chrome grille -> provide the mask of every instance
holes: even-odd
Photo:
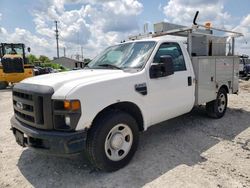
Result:
[[[36,123],[35,115],[34,110],[34,105],[33,96],[30,94],[14,91],[13,92],[13,105],[15,114],[17,119],[29,125],[34,126],[34,123]]]
[[[52,112],[51,97],[53,93],[53,89],[51,87],[45,86],[40,86],[32,84],[28,84],[20,83],[16,85],[15,85],[13,89],[13,106],[16,119],[25,124],[29,126],[35,127],[41,129],[51,129],[53,128],[52,117]]]

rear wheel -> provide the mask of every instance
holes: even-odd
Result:
[[[8,86],[8,82],[4,81],[0,81],[0,89],[4,89]]]
[[[225,89],[224,88],[220,88],[217,94],[217,98],[213,101],[207,103],[206,106],[206,110],[209,116],[215,118],[220,118],[224,116],[225,112],[226,112],[228,99],[227,98],[227,93]]]
[[[91,163],[98,169],[106,171],[114,171],[119,169],[127,165],[132,158],[137,148],[139,137],[139,132],[137,124],[134,118],[128,114],[124,112],[120,111],[111,111],[106,113],[99,118],[93,125],[88,134],[87,143],[87,152]]]

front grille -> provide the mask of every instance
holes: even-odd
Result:
[[[13,95],[15,96],[29,100],[32,100],[32,95],[19,92],[13,91]]]
[[[45,86],[39,86],[31,84],[25,84],[22,83],[15,85],[13,89],[13,104],[15,116],[19,121],[26,124],[27,125],[38,128],[43,129],[51,129],[53,128],[52,121],[52,112],[51,97],[53,93],[53,89],[51,87]],[[46,109],[43,108],[46,107]]]
[[[26,93],[22,92],[13,91],[13,101],[14,111],[17,118],[18,119],[23,122],[29,125],[34,126],[38,125],[42,126],[44,122],[43,119],[44,119],[43,114],[43,99],[41,96],[37,97],[37,99],[38,100],[34,101],[35,97],[31,94]],[[35,113],[35,110],[33,109],[39,109],[40,113]],[[36,107],[35,105],[36,103]]]
[[[33,116],[25,114],[26,113],[19,112],[19,111],[15,109],[14,111],[15,113],[18,117],[19,120],[20,118],[26,121],[27,122],[28,121],[34,123],[35,121]]]

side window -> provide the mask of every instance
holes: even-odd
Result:
[[[182,71],[186,70],[186,67],[184,57],[181,50],[179,45],[176,43],[163,43],[159,48],[154,58],[154,63],[159,63],[160,61],[160,57],[166,55],[168,55],[172,57],[174,66],[174,71]]]

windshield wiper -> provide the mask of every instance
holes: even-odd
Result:
[[[98,66],[110,68],[122,70],[120,69],[123,69],[115,65],[109,64],[102,64],[98,65]]]

